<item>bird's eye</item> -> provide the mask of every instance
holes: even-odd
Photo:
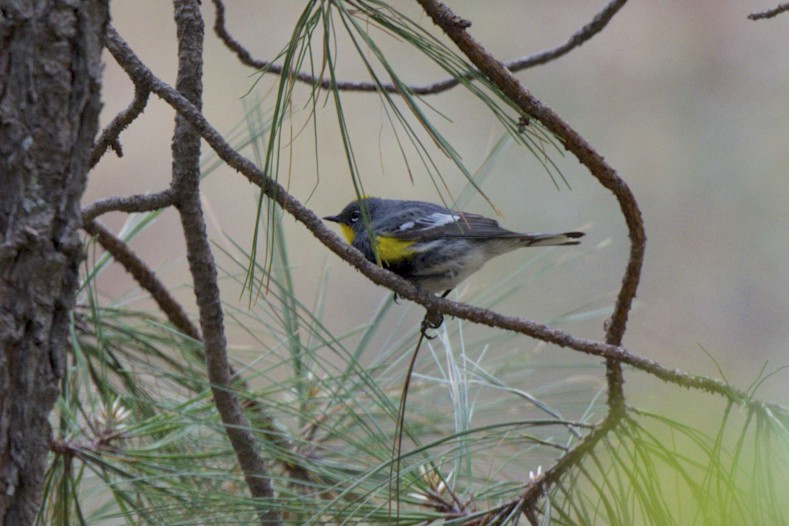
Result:
[[[361,217],[361,212],[358,210],[354,210],[351,214],[350,221],[353,222],[357,222]]]

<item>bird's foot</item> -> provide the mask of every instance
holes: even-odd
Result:
[[[427,331],[431,329],[435,329],[439,328],[442,324],[444,319],[442,313],[428,311],[425,316],[421,324],[421,332],[423,336],[427,339],[432,340],[436,338],[436,335],[428,335]]]

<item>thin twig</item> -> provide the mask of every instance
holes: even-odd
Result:
[[[755,20],[768,19],[772,18],[784,12],[789,11],[789,2],[787,2],[778,5],[778,6],[772,9],[761,12],[751,13],[747,18],[751,20]]]
[[[346,243],[324,225],[321,219],[292,196],[280,185],[266,176],[249,160],[234,150],[208,122],[199,110],[180,94],[155,76],[138,58],[111,26],[108,30],[107,48],[133,81],[145,86],[169,104],[193,126],[223,161],[243,175],[306,227],[324,245],[375,283],[396,292],[399,296],[415,302],[429,310],[488,326],[512,331],[549,343],[606,359],[612,359],[639,369],[668,382],[721,395],[738,403],[759,404],[744,392],[715,379],[687,374],[679,370],[666,368],[651,360],[628,352],[624,347],[593,340],[581,339],[564,332],[520,317],[508,316],[486,309],[441,298],[419,289],[401,277],[368,261],[363,254]]]
[[[604,29],[617,12],[624,6],[627,0],[611,0],[590,22],[579,29],[564,43],[555,47],[507,62],[505,66],[513,72],[520,71],[536,66],[546,64],[563,56],[587,41]],[[225,8],[222,0],[212,0],[216,10],[214,29],[216,34],[230,50],[234,52],[241,63],[250,67],[280,76],[283,71],[283,66],[267,61],[254,58],[250,52],[230,34],[226,27]],[[334,82],[328,78],[318,78],[306,72],[298,72],[292,75],[294,79],[311,85],[347,91],[366,92],[382,91],[399,94],[403,88],[390,83],[379,84],[369,81],[350,81],[338,80]],[[461,80],[474,80],[478,74],[475,70],[458,77],[450,77],[422,85],[408,85],[408,90],[417,95],[428,95],[437,94],[453,88],[460,84]]]
[[[250,493],[256,500],[259,521],[263,525],[281,525],[281,516],[272,504],[274,491],[267,464],[260,455],[255,437],[233,389],[233,381],[227,353],[227,345],[217,271],[207,234],[200,198],[200,135],[179,112],[177,116],[172,143],[172,189],[183,228],[188,263],[192,277],[203,337],[207,372],[215,404],[246,481]],[[199,0],[176,0],[174,4],[178,46],[178,69],[176,89],[199,110],[202,98],[202,72],[204,27]]]
[[[576,31],[565,43],[553,48],[539,52],[503,64],[511,71],[515,72],[539,65],[543,65],[564,56],[574,49],[582,45],[604,29],[622,7],[626,4],[628,0],[611,0],[602,10],[595,15],[591,21]]]
[[[91,169],[96,165],[109,148],[113,149],[119,157],[123,156],[122,146],[119,141],[119,134],[134,121],[144,110],[148,100],[149,95],[149,91],[136,87],[134,99],[127,108],[121,111],[103,131],[93,148],[89,163]]]
[[[171,188],[163,191],[152,194],[139,194],[126,197],[120,197],[114,196],[96,201],[82,208],[82,216],[83,222],[87,224],[102,214],[115,211],[129,213],[148,212],[165,208],[173,204],[173,194]]]

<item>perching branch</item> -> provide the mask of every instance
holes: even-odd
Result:
[[[628,0],[611,0],[592,20],[577,31],[564,43],[558,46],[516,59],[504,65],[512,71],[521,71],[536,66],[546,64],[563,56],[589,40],[605,28],[610,21]],[[250,52],[230,34],[226,27],[225,18],[225,8],[222,0],[213,0],[216,12],[214,30],[216,34],[230,50],[234,52],[242,64],[276,75],[283,74],[283,66],[267,61],[254,58]],[[390,83],[379,84],[369,81],[350,81],[338,80],[333,82],[330,78],[318,78],[306,72],[298,72],[292,75],[295,80],[326,89],[330,88],[342,91],[369,92],[383,91],[390,93],[399,94],[401,89]],[[408,89],[415,95],[429,95],[441,93],[459,85],[462,80],[474,80],[478,72],[470,72],[461,77],[450,77],[424,85],[409,85]]]
[[[628,315],[638,286],[645,251],[646,237],[640,211],[634,196],[627,185],[593,148],[590,144],[556,114],[524,88],[513,74],[468,33],[469,23],[458,16],[439,0],[418,0],[432,20],[442,29],[481,72],[515,103],[526,115],[539,121],[580,161],[603,186],[613,193],[618,201],[628,227],[631,246],[629,258],[614,310],[606,325],[606,343],[619,346],[625,331]],[[545,491],[545,487],[553,482],[565,472],[564,464],[570,465],[583,456],[585,449],[590,448],[626,415],[623,388],[624,382],[621,361],[607,356],[606,367],[609,413],[603,425],[556,462],[542,477],[528,484],[520,511],[532,521],[537,497]]]
[[[634,196],[628,186],[583,137],[574,130],[555,113],[524,88],[513,74],[468,33],[466,29],[470,24],[456,15],[438,0],[418,0],[430,17],[456,44],[472,63],[530,117],[539,120],[598,180],[603,186],[611,191],[618,201],[628,227],[631,244],[630,257],[614,311],[609,322],[605,341],[613,345],[619,345],[625,331],[628,314],[638,285],[644,254],[646,238],[640,211]]]
[[[556,114],[524,88],[512,73],[467,32],[470,23],[458,16],[439,0],[418,0],[435,24],[441,28],[478,69],[520,108],[524,114],[541,122],[598,180],[601,184],[612,192],[618,201],[628,227],[631,246],[630,255],[614,310],[606,325],[606,343],[613,345],[621,345],[629,312],[637,289],[645,251],[646,237],[640,212],[634,196],[627,185],[593,148],[590,144]],[[620,361],[612,359],[607,359],[608,405],[612,415],[624,416],[623,376]]]
[[[418,0],[432,20],[442,29],[476,67],[523,111],[525,115],[538,120],[578,159],[603,186],[613,193],[618,201],[628,227],[631,246],[630,254],[613,313],[606,323],[606,343],[613,345],[621,345],[629,312],[638,286],[645,251],[646,237],[640,211],[634,196],[627,185],[583,137],[574,130],[555,113],[524,88],[513,74],[468,33],[469,22],[458,16],[439,0]],[[607,365],[608,403],[610,410],[619,414],[624,414],[623,376],[619,362],[608,360]]]

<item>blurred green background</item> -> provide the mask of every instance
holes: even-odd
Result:
[[[630,185],[641,206],[648,236],[647,253],[636,309],[631,313],[625,344],[633,352],[687,371],[717,376],[717,367],[701,348],[713,355],[731,383],[746,388],[768,361],[768,371],[787,364],[789,324],[789,74],[787,40],[789,16],[758,22],[746,20],[750,12],[772,7],[772,3],[725,0],[629,2],[602,33],[557,62],[518,73],[521,82],[581,133]],[[572,158],[549,152],[573,189],[558,191],[539,163],[526,150],[511,144],[495,165],[483,188],[503,214],[501,223],[510,229],[540,231],[583,228],[588,234],[582,247],[516,252],[493,261],[459,288],[459,299],[469,299],[529,261],[539,275],[515,295],[498,307],[501,311],[547,322],[565,321],[560,327],[584,338],[602,339],[603,314],[567,320],[567,313],[610,307],[617,292],[628,249],[625,226],[614,199]],[[553,0],[549,1],[451,2],[454,11],[473,22],[470,32],[502,61],[561,44],[603,6],[602,2]],[[331,102],[318,113],[319,175],[316,171],[309,110],[293,108],[293,142],[283,154],[280,181],[320,216],[338,212],[354,195]],[[365,322],[387,292],[353,271],[292,220],[285,220],[297,290],[308,305],[328,272],[325,323],[339,333]],[[416,161],[411,182],[377,95],[344,92],[342,96],[365,189],[371,195],[440,201],[434,185]],[[169,184],[172,110],[153,97],[144,114],[121,136],[126,158],[106,157],[92,173],[84,204],[104,196],[161,190]],[[244,104],[263,98],[262,111],[273,105],[274,76],[260,79],[222,46],[210,30],[215,16],[210,2],[203,2],[207,23],[204,113],[218,130],[227,131],[244,119]],[[173,85],[176,57],[172,4],[164,1],[112,2],[113,24],[154,72]],[[479,166],[503,132],[481,104],[459,87],[426,100],[445,116],[431,115],[471,170]],[[251,244],[257,202],[255,188],[224,165],[204,181],[205,203],[214,239],[222,246],[225,234],[244,245]],[[274,58],[285,44],[303,3],[235,0],[227,4],[227,27],[258,58]],[[184,285],[186,266],[177,215],[170,211],[132,244],[169,284]],[[404,44],[378,31],[379,43],[407,82],[422,84],[446,76]],[[132,85],[108,55],[106,61],[104,124],[132,100]],[[339,77],[366,80],[366,73],[354,51],[340,42]],[[758,393],[763,398],[789,403],[786,371],[767,380]],[[438,151],[433,154],[453,195],[458,195],[467,181]],[[103,275],[102,289],[111,295],[126,292],[134,283],[118,268]],[[393,2],[427,28],[439,32],[413,2]],[[493,215],[483,198],[475,196],[463,206],[470,211]],[[226,285],[224,301],[246,305],[237,284]],[[628,383],[630,396],[649,398],[654,391]],[[101,219],[114,228],[122,226],[125,216],[115,214]],[[177,294],[189,307],[194,303],[191,291],[181,287]],[[415,326],[422,314],[414,307],[409,314]],[[246,341],[240,332],[230,340],[241,345]]]

